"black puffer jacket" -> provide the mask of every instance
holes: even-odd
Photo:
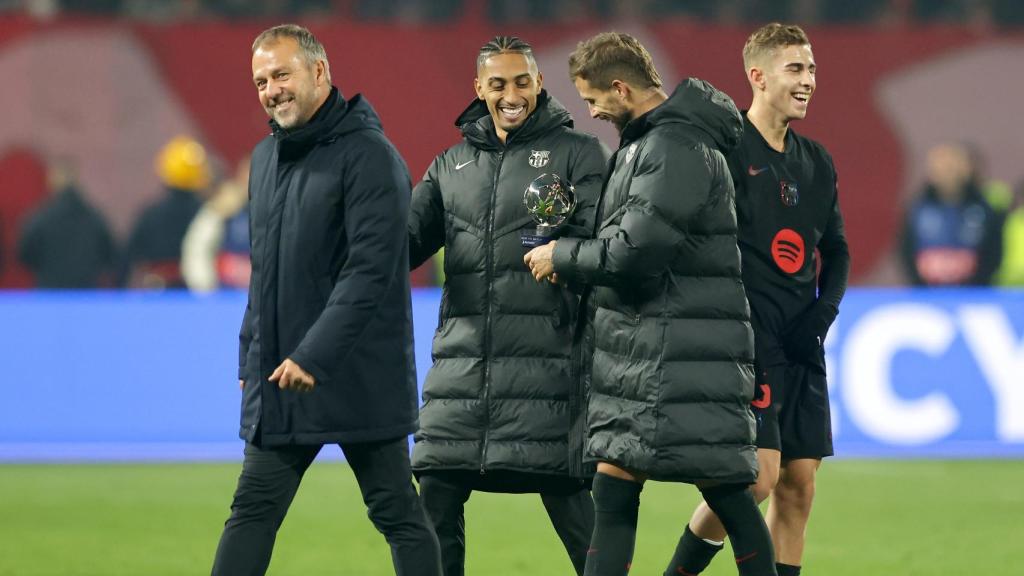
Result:
[[[555,100],[542,92],[536,109],[520,128],[510,133],[505,144],[498,139],[484,102],[476,100],[457,120],[465,139],[438,156],[414,190],[409,224],[410,262],[414,268],[444,246],[446,275],[438,327],[433,344],[433,365],[426,378],[413,461],[414,470],[470,469],[582,476],[586,395],[570,371],[571,335],[579,299],[562,287],[535,281],[523,261],[522,231],[535,227],[523,204],[523,192],[532,180],[543,173],[555,173],[574,183],[579,205],[563,233],[586,234],[590,232],[608,153],[595,137],[574,131],[569,113]]]
[[[668,100],[626,126],[602,197],[598,238],[591,240],[560,239],[554,251],[554,269],[564,280],[596,286],[583,297],[593,300],[593,353],[589,451],[600,460],[645,473],[658,480],[752,482],[756,476],[753,418],[748,408],[753,394],[753,338],[741,276],[733,186],[723,154],[737,145],[743,131],[739,114],[730,98],[704,82],[692,79],[683,82]]]
[[[240,336],[239,377],[245,380],[240,436],[260,446],[375,441],[405,436],[416,429],[416,398],[406,233],[410,185],[407,169],[398,152],[384,136],[379,118],[368,102],[358,95],[347,102],[335,88],[326,102],[307,125],[287,132],[272,122],[274,133],[259,143],[253,151],[249,184],[252,273],[248,305]],[[280,389],[267,378],[285,358],[290,358],[316,378],[316,387],[308,393]]]

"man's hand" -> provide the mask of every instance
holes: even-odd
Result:
[[[823,343],[829,327],[828,317],[816,307],[812,307],[797,318],[795,325],[783,335],[783,345],[786,353],[790,360],[814,363],[819,362],[822,352]]]
[[[277,384],[279,388],[283,390],[292,389],[302,392],[308,392],[312,390],[316,383],[315,378],[290,359],[285,359],[275,370],[268,380]]]
[[[245,382],[243,379],[239,379],[239,388],[243,390],[244,390],[244,386]]]
[[[557,241],[551,241],[553,242],[534,248],[524,256],[524,262],[530,268],[535,280],[539,282],[546,279],[556,283],[557,279],[553,277],[554,273],[553,260],[552,262],[553,251]]]

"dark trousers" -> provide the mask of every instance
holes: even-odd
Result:
[[[420,490],[424,506],[436,532],[441,548],[441,556],[444,576],[464,576],[465,560],[465,530],[464,507],[473,490],[472,482],[457,474],[442,473],[424,473],[419,478]],[[563,544],[578,575],[582,575],[594,525],[594,505],[589,489],[582,487],[575,490],[540,491],[540,495],[551,522]]]
[[[277,531],[282,523],[305,472],[322,446],[297,446],[262,448],[246,444],[243,466],[231,508],[231,514],[225,525],[216,554],[212,571],[213,576],[235,576],[264,575],[269,565]],[[371,521],[389,543],[396,574],[400,576],[440,576],[440,566],[438,542],[429,524],[412,481],[406,437],[379,442],[345,444],[341,447],[356,478]]]

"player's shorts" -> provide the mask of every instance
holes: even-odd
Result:
[[[818,459],[834,455],[833,448],[829,402],[826,377],[817,367],[800,364],[786,364],[765,368],[757,366],[755,397],[751,407],[756,421],[757,435],[756,443],[758,448],[781,450],[783,460],[808,458]]]

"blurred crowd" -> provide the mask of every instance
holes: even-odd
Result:
[[[246,288],[250,277],[247,197],[248,159],[241,160],[234,173],[216,177],[211,160],[200,142],[181,135],[166,144],[155,159],[155,168],[165,191],[158,201],[142,210],[124,246],[115,241],[101,213],[89,203],[76,178],[74,164],[67,159],[53,159],[48,168],[49,196],[24,219],[18,232],[18,259],[33,274],[35,287],[57,289],[125,287],[145,289],[186,288],[200,292],[226,288]],[[905,283],[920,286],[1024,286],[1024,180],[1014,186],[986,177],[983,157],[969,144],[951,142],[937,144],[928,152],[925,183],[906,202],[898,249]],[[439,285],[441,278],[440,258],[413,272],[413,286]]]
[[[59,289],[124,287],[154,289],[187,287],[201,292],[222,288],[246,288],[250,276],[247,198],[248,160],[240,161],[236,173],[215,179],[212,162],[202,144],[187,136],[179,136],[167,143],[155,159],[155,168],[164,189],[160,198],[140,213],[124,246],[118,245],[101,213],[91,205],[80,187],[73,162],[64,158],[51,161],[46,172],[50,196],[24,220],[18,239],[18,256],[23,265],[33,273],[36,287]]]
[[[114,235],[100,210],[91,205],[78,180],[73,159],[49,159],[47,169],[49,195],[18,222],[6,221],[6,246],[17,244],[17,259],[31,272],[33,285],[42,288],[187,288],[199,291],[247,287],[249,277],[247,192],[248,160],[244,158],[235,170],[221,170],[200,142],[183,135],[168,142],[155,158],[155,170],[164,189],[160,199],[137,215],[129,234]],[[370,21],[441,22],[464,17],[468,13],[495,21],[570,21],[574,19],[612,19],[682,17],[718,23],[798,19],[802,22],[855,23],[926,23],[1015,25],[1024,23],[1024,0],[505,0],[0,0],[0,13],[22,13],[43,19],[56,16],[101,16],[167,22],[208,19],[287,18],[328,14],[336,17]],[[928,152],[922,189],[908,191],[900,208],[904,224],[893,244],[903,283],[917,286],[978,285],[1024,286],[1024,183],[1000,182],[987,177],[984,159],[970,143],[939,142]],[[438,285],[443,277],[439,258],[413,272],[413,285]]]
[[[215,175],[216,164],[199,141],[186,136],[177,136],[165,145],[155,159],[154,166],[163,188],[160,198],[140,213],[126,242],[119,246],[100,211],[90,203],[77,178],[74,163],[65,157],[52,160],[47,167],[47,183],[50,193],[21,223],[17,241],[18,260],[32,273],[35,287],[49,289],[114,288],[147,289],[184,288],[199,292],[247,287],[250,277],[248,191],[249,158],[242,158],[233,174]],[[413,273],[413,284],[421,286],[438,284],[432,262]]]
[[[654,20],[673,17],[720,23],[739,23],[798,20],[805,24],[824,23],[884,25],[888,24],[931,23],[1013,26],[1024,24],[1024,2],[1017,0],[578,0],[0,0],[0,11],[26,13],[39,18],[71,14],[113,16],[160,22],[201,20],[206,18],[231,19],[292,18],[329,16],[364,21],[415,22],[421,23],[444,22],[475,14],[497,23],[530,21],[563,23],[581,20]]]
[[[984,160],[974,148],[965,143],[943,143],[932,147],[927,156],[926,181],[920,191],[911,199],[905,211],[900,250],[903,271],[908,282],[920,286],[992,285],[1024,286],[1024,181],[1012,187],[1003,182],[989,179],[985,175]]]

